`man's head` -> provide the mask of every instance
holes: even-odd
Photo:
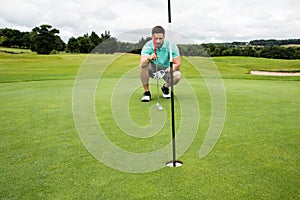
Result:
[[[163,44],[165,36],[165,31],[163,27],[159,26],[156,26],[152,28],[152,38],[155,38],[156,40],[156,46],[157,48],[161,48]]]

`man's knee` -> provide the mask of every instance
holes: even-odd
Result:
[[[175,71],[174,73],[173,71],[174,84],[176,84],[180,81],[181,77],[181,73],[179,71]]]
[[[176,79],[180,80],[181,79],[181,75],[180,71],[176,71],[172,73],[174,74],[173,75],[174,79]]]

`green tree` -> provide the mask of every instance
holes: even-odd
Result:
[[[294,59],[300,59],[300,47],[296,48],[293,58]]]
[[[79,43],[79,47],[80,53],[90,53],[90,52],[92,49],[92,44],[90,39],[88,35],[89,34],[85,34],[83,37],[79,37],[78,39]]]
[[[137,48],[137,44],[135,44],[127,42],[122,42],[118,41],[118,50],[116,51],[120,52],[124,52],[133,53],[140,54],[141,51],[142,50]]]
[[[222,55],[222,50],[221,46],[219,46],[221,47],[217,46],[213,49],[215,50],[211,53],[211,56],[218,56]]]
[[[49,54],[52,50],[56,50],[57,47],[55,46],[56,44],[57,39],[56,34],[60,33],[58,32],[60,31],[51,27],[53,26],[45,24],[44,25],[40,25],[40,27],[37,27],[33,28],[30,34],[31,49],[32,51],[36,51],[39,54]]]
[[[79,43],[78,39],[77,39],[73,37],[72,37],[68,40],[67,47],[67,52],[75,53],[79,53],[80,52]]]
[[[4,29],[0,29],[0,35],[2,38],[2,44],[0,45],[7,47],[19,47],[20,39],[22,34],[21,33],[19,30],[9,29],[10,28],[6,28]]]
[[[93,49],[102,42],[103,39],[98,36],[93,30],[90,36],[89,36],[91,43],[91,49]]]
[[[66,47],[66,45],[63,41],[59,36],[55,36],[54,47],[55,45],[55,50],[60,51],[64,51]]]
[[[106,31],[105,29],[104,35],[102,32],[101,37],[102,41],[110,38],[111,36],[110,31]]]
[[[241,56],[242,55],[241,50],[241,48],[239,47],[235,47],[237,48],[233,48],[232,51],[232,55],[235,56]]]
[[[96,49],[93,50],[96,52],[110,54],[115,53],[118,49],[119,51],[119,44],[116,38],[112,37],[110,38],[109,38],[105,40],[99,45],[98,45]]]
[[[264,47],[261,51],[260,55],[261,57],[270,58],[275,58],[279,59],[284,57],[284,55],[281,47],[277,46],[266,46],[268,47]]]
[[[242,53],[240,53],[244,56],[257,57],[258,55],[256,51],[253,47],[245,47],[243,48],[242,49]]]
[[[145,44],[149,41],[153,39],[151,37],[147,37],[147,38],[142,37],[137,44],[137,49],[142,49]]]
[[[1,35],[0,38],[0,46],[5,46],[3,45],[7,39],[7,37],[3,35]]]
[[[233,48],[228,48],[230,49],[227,49],[222,52],[222,56],[231,56],[233,53]]]
[[[18,47],[23,48],[30,48],[30,32],[22,32],[22,36],[21,36],[19,45],[21,45]]]

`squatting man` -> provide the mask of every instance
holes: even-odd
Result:
[[[142,102],[149,102],[151,99],[151,94],[149,88],[149,77],[156,79],[156,78],[160,79],[163,78],[165,82],[161,88],[163,94],[163,98],[170,98],[169,87],[171,86],[170,81],[170,54],[169,41],[165,40],[165,31],[163,27],[159,26],[155,26],[152,30],[152,40],[148,41],[143,47],[141,52],[140,67],[140,78],[143,85],[144,93],[142,98]],[[178,48],[176,44],[172,44],[173,71],[173,83],[176,84],[180,81],[181,75],[180,71],[180,66],[181,62]],[[154,42],[156,42],[156,55],[154,49],[155,45]],[[158,70],[156,72],[156,66]]]

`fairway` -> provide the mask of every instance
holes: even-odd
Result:
[[[212,58],[223,79],[226,97],[226,117],[222,133],[216,145],[206,157],[199,159],[199,151],[211,122],[211,97],[205,79],[195,68],[204,68],[208,58],[194,57],[182,57],[182,73],[193,89],[199,105],[200,119],[196,135],[188,149],[179,159],[184,163],[182,167],[174,168],[165,167],[145,173],[127,173],[108,166],[96,159],[86,148],[78,132],[74,118],[74,90],[81,65],[88,60],[89,55],[79,54],[37,55],[30,53],[14,54],[0,53],[0,99],[1,107],[0,124],[1,128],[0,149],[0,199],[169,199],[173,198],[180,199],[300,199],[300,175],[299,171],[300,159],[300,77],[291,77],[257,76],[249,74],[251,70],[289,71],[300,70],[300,60],[280,60],[244,57],[218,57]],[[117,146],[129,152],[145,153],[161,149],[171,141],[170,111],[169,100],[162,99],[161,103],[165,109],[166,120],[158,134],[148,138],[136,138],[126,134],[114,120],[115,115],[111,107],[111,98],[121,77],[127,74],[128,80],[139,82],[138,66],[140,56],[131,54],[98,55],[92,55],[98,63],[108,63],[108,66],[99,66],[103,71],[101,77],[99,71],[93,74],[96,84],[94,106],[95,116],[107,138]],[[152,122],[148,113],[156,102],[141,103],[142,87],[138,85],[129,98],[130,117],[137,125],[142,127]],[[180,96],[190,96],[179,84],[175,103],[176,129],[184,118],[181,114]],[[150,84],[155,98],[155,81]],[[86,130],[90,130],[89,121],[85,120]],[[120,98],[126,98],[121,94]]]

